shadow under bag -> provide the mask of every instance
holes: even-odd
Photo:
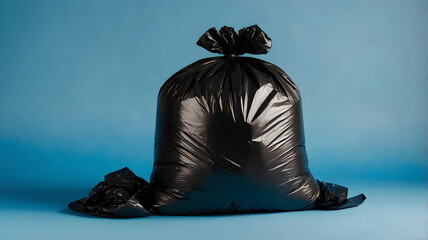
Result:
[[[127,168],[106,175],[105,180],[94,187],[88,197],[68,204],[71,209],[92,215],[110,217],[139,217],[153,215],[190,215],[224,213],[240,213],[319,209],[333,210],[357,206],[365,200],[365,196],[361,194],[352,198],[347,198],[347,188],[339,185],[322,182],[314,179],[308,167],[308,159],[306,155],[300,93],[298,89],[285,72],[271,63],[255,58],[238,56],[245,53],[256,54],[266,54],[271,47],[272,41],[258,26],[254,25],[240,30],[238,34],[231,27],[223,27],[218,31],[214,28],[209,29],[196,43],[211,52],[223,54],[225,56],[202,59],[184,68],[175,74],[161,87],[158,97],[158,104],[155,145],[155,156],[150,183],[138,177]]]

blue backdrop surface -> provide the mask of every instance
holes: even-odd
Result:
[[[130,1],[64,1],[8,1],[0,0],[0,182],[0,198],[9,203],[26,197],[24,192],[31,191],[34,199],[48,200],[41,195],[54,190],[74,198],[92,187],[107,173],[127,166],[144,178],[149,178],[152,169],[157,92],[162,84],[175,72],[198,59],[215,55],[194,44],[207,28],[228,25],[238,29],[257,23],[273,39],[273,47],[267,55],[256,56],[282,67],[299,87],[302,95],[306,140],[310,167],[316,178],[345,185],[360,184],[372,186],[378,183],[425,184],[428,165],[427,139],[428,101],[428,1],[419,0],[295,1],[164,1],[160,0]],[[64,209],[68,199],[60,198],[61,205]],[[419,195],[415,194],[425,200],[426,192],[421,190]],[[0,209],[12,211],[14,204]],[[414,221],[426,221],[426,214]]]

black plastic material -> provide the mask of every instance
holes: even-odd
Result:
[[[109,217],[142,217],[152,215],[147,211],[146,211],[139,201],[135,197],[138,193],[146,191],[149,186],[149,183],[143,179],[138,177],[126,167],[125,168],[109,174],[105,176],[105,180],[93,188],[89,195],[89,197],[78,200],[69,204],[69,207],[74,210],[96,216]]]
[[[155,159],[150,184],[136,176],[127,168],[107,175],[105,181],[94,188],[89,197],[70,204],[71,209],[94,215],[113,217],[124,217],[147,216],[152,214],[185,215],[223,213],[256,212],[319,209],[333,210],[351,207],[361,204],[366,198],[362,194],[350,199],[347,198],[347,188],[342,186],[315,180],[308,167],[308,159],[306,155],[300,92],[285,72],[275,65],[259,59],[237,56],[245,53],[260,54],[267,53],[271,47],[272,41],[257,25],[240,30],[238,35],[231,27],[223,27],[219,32],[214,28],[209,29],[199,40],[197,44],[212,52],[225,54],[226,56],[202,59],[184,68],[168,79],[159,92],[155,144]]]
[[[246,53],[255,54],[266,54],[270,49],[272,45],[272,40],[256,25],[254,25],[249,27],[241,29],[238,36],[233,28],[225,26],[218,31],[214,28],[209,29],[204,35],[202,35],[197,44],[202,47],[213,53],[218,53],[226,55],[241,55]]]

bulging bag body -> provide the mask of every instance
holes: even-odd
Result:
[[[241,212],[291,210],[298,210],[312,207],[319,194],[319,187],[310,172],[305,149],[301,105],[299,91],[289,77],[277,66],[258,59],[245,57],[214,57],[200,60],[186,67],[174,75],[164,84],[159,93],[156,131],[154,167],[150,182],[153,186],[144,198],[148,205],[153,205],[160,214],[182,214],[224,212]]]

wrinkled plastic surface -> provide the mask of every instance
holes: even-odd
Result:
[[[92,189],[93,190],[89,193],[89,197],[78,200],[69,204],[69,207],[77,211],[87,213],[95,216],[108,217],[142,217],[151,215],[141,204],[135,197],[138,193],[146,191],[149,186],[149,183],[143,179],[138,177],[126,167],[125,168],[109,174],[105,176],[105,179]]]
[[[209,29],[204,35],[202,35],[197,44],[202,47],[211,52],[223,54],[227,56],[230,55],[241,55],[245,53],[256,54],[266,54],[270,49],[272,45],[271,39],[256,25],[250,27],[244,28],[239,31],[239,35],[235,32],[233,28],[225,26],[218,31],[214,28]]]
[[[155,144],[155,158],[150,185],[126,170],[130,178],[126,178],[118,184],[111,180],[124,175],[119,172],[114,173],[101,184],[101,189],[115,189],[111,191],[100,191],[95,188],[88,199],[79,200],[71,208],[79,211],[102,216],[119,216],[112,212],[125,206],[137,209],[141,215],[158,214],[177,215],[298,210],[315,209],[339,209],[360,205],[365,199],[364,194],[347,200],[347,188],[339,185],[322,182],[314,179],[309,169],[305,146],[301,99],[298,89],[285,72],[275,65],[259,59],[236,56],[246,53],[260,54],[268,52],[273,42],[257,25],[240,30],[238,35],[232,28],[224,27],[219,31],[213,28],[208,30],[198,41],[199,45],[212,52],[225,54],[226,56],[202,59],[184,68],[168,79],[159,92]],[[120,192],[121,198],[110,202],[104,199],[114,199]],[[116,189],[120,185],[123,189]]]

